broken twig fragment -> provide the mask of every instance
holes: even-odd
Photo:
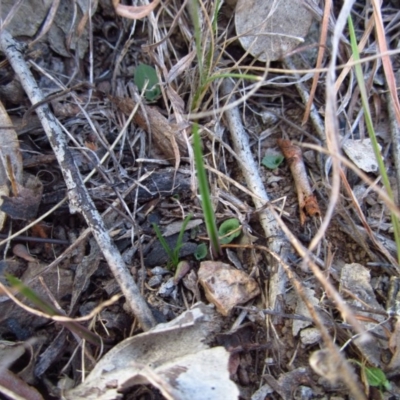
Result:
[[[300,211],[300,221],[301,225],[304,225],[307,215],[313,217],[321,214],[316,197],[312,194],[312,190],[309,182],[300,147],[293,144],[290,140],[282,139],[278,139],[278,144],[289,165],[291,171],[295,182],[297,192]]]

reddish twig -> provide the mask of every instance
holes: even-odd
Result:
[[[301,149],[289,140],[279,138],[277,142],[282,152],[288,163],[294,179],[298,196],[298,200],[300,209],[300,221],[302,226],[305,223],[307,215],[312,216],[316,216],[321,214],[316,197],[312,194],[312,190],[308,179],[305,166],[303,161]]]

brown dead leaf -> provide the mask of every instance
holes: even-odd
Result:
[[[150,127],[154,143],[165,155],[168,160],[178,160],[176,153],[179,149],[179,156],[187,156],[187,148],[186,143],[181,133],[181,129],[177,124],[171,123],[158,111],[156,107],[152,107],[144,104],[143,107],[139,107],[133,119],[135,123],[139,125],[143,130],[149,131]],[[119,97],[107,96],[121,111],[127,115],[130,115],[136,104],[132,99]]]
[[[0,209],[12,218],[15,219],[29,220],[35,218],[41,201],[42,196],[43,186],[40,180],[32,175],[24,174],[24,180],[23,185],[15,181],[17,195],[12,197],[2,196],[3,203],[1,205]]]
[[[27,261],[32,262],[36,262],[36,260],[28,251],[28,250],[25,245],[21,244],[15,244],[13,248],[13,254]]]

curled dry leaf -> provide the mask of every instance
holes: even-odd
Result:
[[[121,16],[126,18],[135,20],[144,18],[150,14],[156,7],[160,2],[160,0],[155,0],[148,5],[138,6],[129,6],[120,4],[118,0],[113,0],[113,5],[115,9],[117,14]]]
[[[133,121],[143,129],[149,132],[149,127],[151,127],[151,134],[154,139],[154,143],[160,151],[162,151],[168,160],[180,161],[180,156],[187,156],[187,146],[181,131],[180,127],[176,124],[171,123],[159,112],[157,108],[144,105],[139,108],[133,118]],[[111,102],[115,104],[121,111],[127,115],[130,115],[136,104],[135,100],[125,97],[118,97],[108,96]]]
[[[25,245],[21,244],[16,244],[13,248],[13,254],[27,261],[34,262],[36,262],[36,260],[28,251]]]
[[[83,383],[75,388],[64,393],[64,398],[77,400],[82,399],[113,399],[120,398],[120,391],[128,388],[136,384],[151,384],[159,390],[166,399],[217,400],[222,398],[231,399],[237,399],[239,394],[237,387],[229,378],[228,366],[230,355],[222,346],[211,348],[204,342],[212,340],[213,334],[221,328],[221,321],[211,307],[198,303],[192,308],[168,323],[158,325],[149,331],[124,340],[107,353],[97,364]]]
[[[0,129],[0,208],[3,202],[3,197],[8,197],[10,193],[9,176],[10,168],[15,182],[21,182],[22,178],[23,165],[22,164],[22,158],[19,147],[18,135],[14,129]],[[2,102],[0,100],[0,125],[4,127],[12,127],[13,125],[11,120]],[[2,209],[0,212],[0,230],[2,229],[6,218],[6,214]]]

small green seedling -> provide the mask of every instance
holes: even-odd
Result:
[[[169,257],[170,259],[168,267],[172,269],[176,269],[179,263],[179,253],[181,248],[183,244],[183,236],[187,226],[189,222],[192,217],[191,213],[184,220],[179,234],[175,248],[172,250],[167,242],[163,236],[157,224],[153,223],[153,228],[160,243]]]
[[[364,371],[367,381],[370,386],[377,387],[381,390],[390,390],[391,388],[390,382],[388,380],[385,374],[380,368],[372,367],[365,367],[364,365]]]
[[[134,83],[138,88],[140,92],[144,92],[143,91],[147,82],[146,90],[145,88],[144,96],[148,102],[152,102],[158,99],[161,95],[161,91],[157,74],[155,69],[151,66],[140,63],[136,68],[134,74]]]
[[[268,154],[262,159],[262,163],[266,168],[271,169],[276,169],[281,164],[284,159],[283,155],[279,154]]]
[[[239,236],[241,232],[239,219],[234,218],[230,218],[232,219],[225,220],[220,226],[218,231],[221,245],[222,244],[227,244],[232,242],[235,238]]]
[[[391,385],[387,378],[385,374],[380,368],[374,367],[368,367],[364,364],[356,360],[353,359],[350,361],[356,364],[361,368],[361,372],[363,379],[364,383],[370,386],[375,387],[382,391],[391,389]]]
[[[202,243],[198,245],[194,254],[194,257],[199,261],[203,259],[207,256],[208,251],[207,246],[205,243]]]

